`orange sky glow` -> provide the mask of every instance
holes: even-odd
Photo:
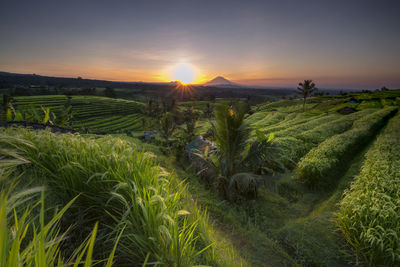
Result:
[[[117,81],[170,82],[177,78],[174,68],[182,62],[191,66],[193,83],[203,83],[220,75],[234,82],[247,85],[286,87],[295,87],[300,80],[313,79],[320,88],[374,89],[383,87],[400,88],[399,18],[400,4],[394,1],[390,4],[372,0],[348,1],[344,4],[339,1],[291,1],[285,4],[280,1],[199,1],[157,1],[157,5],[144,1],[49,1],[25,1],[5,1],[0,18],[0,71],[63,77],[77,77]],[[313,14],[299,19],[299,14]]]

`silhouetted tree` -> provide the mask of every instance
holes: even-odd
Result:
[[[248,95],[245,101],[246,109],[246,113],[251,114],[252,114],[251,106],[250,99],[251,101],[251,97]]]
[[[199,114],[194,111],[194,107],[192,105],[191,107],[187,109],[184,113],[184,121],[183,134],[184,132],[183,140],[184,138],[186,142],[188,142],[192,141],[195,136],[195,132],[198,116],[199,118]]]
[[[161,105],[162,103],[162,108],[164,113],[167,112],[173,112],[173,114],[176,110],[177,106],[176,100],[173,98],[165,98],[164,100],[163,98]]]
[[[170,139],[172,136],[175,130],[176,126],[175,122],[171,113],[167,112],[166,114],[165,112],[159,122],[159,132],[162,138],[164,138],[165,142],[168,148],[170,145]]]
[[[146,110],[147,115],[152,116],[153,114],[153,101],[154,103],[153,99],[150,99],[147,101]]]
[[[81,88],[80,94],[85,95],[96,95],[96,88],[83,88],[82,90]]]
[[[314,92],[313,96],[323,96],[324,94],[324,92]]]
[[[212,116],[213,110],[212,106],[210,105],[211,104],[207,102],[206,107],[204,111],[204,115],[206,118],[210,118]]]
[[[302,96],[303,98],[303,113],[305,110],[306,98],[310,96],[311,96],[311,94],[317,90],[319,90],[315,87],[315,83],[312,82],[312,80],[304,80],[304,82],[299,83],[297,89],[296,93]]]
[[[106,87],[104,91],[104,95],[107,97],[114,98],[116,97],[116,93],[114,89],[115,88],[107,87]]]

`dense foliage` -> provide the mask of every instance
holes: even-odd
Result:
[[[247,145],[250,129],[244,121],[244,117],[246,113],[245,106],[243,105],[235,105],[230,107],[222,104],[215,107],[215,140],[218,150],[217,149],[218,164],[221,174],[225,177],[229,178],[236,173],[242,161],[245,147]]]

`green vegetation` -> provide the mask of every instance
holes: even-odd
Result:
[[[243,105],[236,105],[232,107],[225,105],[218,105],[215,109],[215,136],[218,149],[218,168],[220,169],[221,175],[229,179],[236,173],[243,157],[244,150],[250,131],[246,123],[244,123],[245,110]]]
[[[395,108],[388,108],[377,111],[356,121],[351,129],[342,134],[333,136],[322,143],[316,148],[310,151],[305,157],[300,160],[296,173],[296,179],[301,182],[305,183],[311,187],[316,188],[325,188],[331,185],[342,166],[354,155],[354,151],[356,151],[366,143],[383,124],[397,109]]]
[[[171,138],[176,126],[173,116],[171,113],[168,112],[164,114],[160,120],[159,131],[161,136],[164,140],[164,141],[167,146],[167,148],[170,144],[170,138]]]
[[[116,263],[133,264],[148,262],[157,262],[161,265],[188,266],[198,263],[224,264],[224,253],[218,253],[212,239],[212,231],[207,222],[207,217],[190,202],[184,191],[184,187],[175,177],[156,165],[152,155],[136,149],[133,144],[113,137],[93,138],[68,134],[58,135],[47,132],[8,129],[2,133],[2,140],[6,147],[15,147],[13,140],[17,137],[24,141],[17,148],[16,153],[31,162],[24,173],[29,183],[41,181],[47,188],[48,195],[56,204],[65,205],[80,193],[80,197],[70,206],[68,218],[78,230],[69,233],[70,237],[66,242],[69,247],[77,247],[76,242],[82,242],[82,234],[98,222],[98,238],[103,241],[97,245],[94,257],[101,259],[111,252],[114,237],[122,232],[116,254]],[[78,213],[79,219],[75,220]]]
[[[400,215],[400,134],[400,115],[397,116],[391,120],[367,154],[361,172],[352,184],[350,189],[345,192],[343,200],[340,203],[340,210],[337,216],[337,221],[341,231],[346,239],[352,246],[361,264],[369,264],[379,266],[394,266],[400,264],[400,248],[399,243],[400,223],[399,219]]]
[[[276,138],[276,143],[282,147],[283,153],[286,156],[297,162],[301,158],[305,155],[313,148],[317,146],[325,140],[331,137],[344,132],[352,127],[354,122],[358,119],[373,112],[373,110],[365,110],[344,116],[336,115],[336,114],[328,116],[318,117],[292,127],[288,127],[286,130],[278,131],[275,135],[282,136],[290,136],[288,137],[280,137]]]
[[[44,195],[42,190],[42,198],[35,203],[29,203],[27,208],[18,217],[16,209],[22,209],[22,204],[26,204],[31,198],[30,194],[38,193],[41,189],[35,188],[21,192],[11,197],[4,188],[0,195],[0,237],[1,241],[0,252],[0,266],[60,266],[69,265],[78,266],[83,264],[86,266],[95,266],[92,258],[93,252],[93,248],[97,231],[97,224],[95,224],[93,231],[85,241],[67,258],[61,250],[63,240],[67,237],[68,232],[60,233],[59,225],[63,215],[73,203],[75,199],[71,200],[65,207],[55,213],[49,222],[45,223]],[[35,215],[33,211],[35,206],[40,206],[40,217],[38,225],[34,223]],[[106,261],[106,266],[112,266],[117,241],[110,256]],[[3,175],[1,179],[7,178]]]
[[[251,107],[234,99],[219,99],[179,102],[172,98],[159,99],[137,96],[148,104],[111,97],[87,96],[26,96],[3,99],[2,117],[10,113],[13,120],[19,112],[24,120],[32,112],[37,112],[37,122],[45,119],[63,127],[77,129],[79,133],[65,134],[11,127],[16,124],[3,124],[9,128],[0,128],[0,264],[14,266],[16,259],[23,266],[35,261],[47,266],[63,265],[132,266],[336,266],[372,265],[397,266],[400,262],[399,239],[399,136],[400,116],[391,118],[400,106],[400,90],[309,96],[303,110],[304,99],[284,99]],[[214,143],[205,141],[198,146],[198,153],[186,151],[184,147],[200,134]]]

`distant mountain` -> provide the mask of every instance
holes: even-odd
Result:
[[[234,83],[225,78],[221,76],[218,76],[213,79],[203,84],[205,86],[223,87],[242,87],[241,85]]]

